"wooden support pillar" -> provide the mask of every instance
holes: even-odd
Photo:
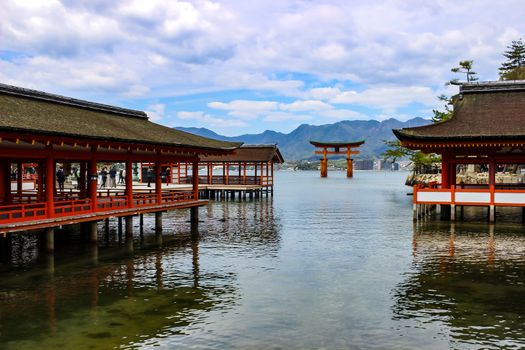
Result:
[[[450,207],[450,219],[451,221],[455,221],[456,219],[456,205],[454,204],[453,203]]]
[[[55,165],[54,160],[51,156],[46,159],[46,181],[45,198],[47,209],[47,217],[55,217],[54,206],[54,191]]]
[[[191,237],[194,238],[198,237],[199,233],[198,234],[199,214],[199,208],[197,207],[191,207],[190,210],[190,227]]]
[[[125,225],[126,237],[132,237],[133,235],[133,216],[126,216],[125,219]]]
[[[208,184],[212,184],[213,171],[213,167],[212,163],[208,163],[207,166],[208,183]]]
[[[161,167],[161,162],[156,160],[154,170],[155,168],[155,186],[156,202],[159,206],[162,202],[162,188]]]
[[[79,177],[78,182],[79,180],[78,187],[80,195],[80,198],[86,198],[86,173],[87,169],[86,162],[84,161],[80,161]]]
[[[347,158],[346,160],[347,174],[347,178],[352,178],[353,176],[353,160],[351,158]]]
[[[10,163],[7,161],[2,161],[0,168],[0,200],[3,200],[4,203],[10,203],[11,181]]]
[[[450,170],[449,159],[449,155],[443,152],[442,157],[442,166],[441,183],[441,187],[444,188],[450,188],[451,183],[450,182]]]
[[[162,232],[163,227],[162,224],[162,212],[155,212],[155,229],[156,233],[161,232]]]
[[[132,161],[128,159],[125,164],[125,190],[127,202],[128,207],[130,208],[134,206],[133,199],[133,189],[132,170],[133,172],[132,165]]]
[[[225,165],[226,169],[225,171],[226,175],[225,180],[226,185],[229,185],[229,178],[230,164],[227,162]]]
[[[194,206],[196,207],[190,207],[190,220],[191,224],[198,224],[199,218],[199,207]]]
[[[418,204],[415,204],[414,202],[413,207],[413,221],[417,221],[418,217]]]
[[[320,162],[320,176],[323,177],[327,177],[328,166],[327,163],[327,150],[325,147],[323,150],[323,157]]]
[[[55,252],[54,251],[54,228],[47,228],[46,230],[45,237],[46,241],[45,244],[45,248],[46,252],[51,253]]]
[[[96,243],[98,240],[98,222],[96,221],[92,221],[88,224],[90,224],[89,231],[89,241],[93,243]]]
[[[98,207],[97,200],[97,184],[98,180],[97,165],[97,160],[92,158],[89,162],[88,167],[88,186],[89,196],[91,201],[92,207],[92,211],[97,211]]]
[[[197,200],[199,199],[199,174],[198,161],[194,161],[192,164],[192,170],[193,184],[192,189],[194,192],[194,199]]]
[[[122,221],[122,217],[119,216],[118,219],[118,227],[117,229],[118,231],[118,235],[119,243],[122,239],[123,228]]]
[[[494,223],[495,221],[495,207],[494,205],[490,205],[489,208],[489,221],[490,223]]]
[[[105,228],[104,233],[105,235],[105,239],[108,240],[109,238],[110,226],[110,222],[109,218],[107,218],[104,220]]]
[[[222,164],[222,173],[223,179],[222,183],[225,184],[226,184],[226,164],[224,161]]]
[[[23,166],[22,162],[17,162],[17,193],[20,194],[22,193],[23,187]]]

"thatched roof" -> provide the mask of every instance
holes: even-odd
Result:
[[[147,144],[163,146],[175,146],[217,150],[230,150],[238,147],[243,143],[228,142],[216,140],[198,136],[154,123],[150,121],[144,112],[95,103],[2,84],[0,84],[0,131],[7,131],[37,135],[46,135],[105,141],[123,142],[133,144]]]
[[[270,145],[243,145],[232,153],[228,155],[219,157],[217,156],[200,156],[200,162],[265,162],[282,163],[285,161],[276,145],[272,144]]]
[[[525,140],[525,81],[509,81],[501,82],[491,82],[464,84],[460,88],[460,93],[454,97],[454,109],[453,116],[449,121],[418,127],[392,130],[401,141],[449,142],[458,141],[495,141],[520,139]]]

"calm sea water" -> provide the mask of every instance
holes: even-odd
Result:
[[[115,221],[106,240],[101,225],[99,248],[80,243],[78,236],[62,234],[54,257],[38,252],[35,236],[14,236],[12,256],[4,256],[0,274],[0,349],[9,349],[187,349],[358,349],[523,348],[525,344],[525,226],[521,226],[521,210],[500,211],[496,227],[484,223],[484,213],[466,212],[465,221],[454,224],[432,220],[412,223],[410,189],[403,185],[406,173],[378,172],[356,172],[354,180],[347,180],[342,173],[330,172],[328,179],[320,179],[317,172],[278,172],[274,198],[243,202],[214,202],[200,211],[199,239],[191,239],[188,210],[165,214],[163,236],[155,236],[153,217],[146,217],[143,236],[136,230],[134,241],[119,241]]]

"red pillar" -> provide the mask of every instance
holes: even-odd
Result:
[[[39,162],[37,166],[37,177],[38,185],[37,194],[38,198],[37,201],[42,201],[44,196],[44,185],[45,187],[44,175],[45,163],[41,162]]]
[[[86,198],[86,162],[84,161],[80,161],[79,177],[78,181],[79,181],[78,185],[79,193],[80,198]]]
[[[54,206],[54,198],[55,176],[55,163],[53,157],[47,157],[46,160],[46,179],[45,184],[46,182],[45,193],[45,199],[47,207],[47,212],[48,217],[55,217]]]
[[[92,159],[89,161],[88,168],[88,187],[89,195],[92,205],[92,209],[93,211],[97,211],[98,207],[97,202],[97,184],[98,176],[97,167],[97,163],[96,159]]]
[[[489,186],[495,186],[496,182],[495,180],[496,170],[496,165],[495,161],[492,160],[489,164]]]
[[[198,162],[196,161],[195,160],[192,164],[192,171],[193,183],[194,199],[197,200],[198,200],[199,196],[199,190],[198,192],[199,184],[199,179],[198,181],[199,175]]]
[[[155,184],[156,202],[157,204],[161,204],[162,200],[162,189],[161,168],[161,164],[163,164],[159,161],[156,161],[154,166],[155,172]]]
[[[449,155],[444,153],[443,155],[442,153],[442,166],[441,183],[441,187],[444,188],[450,188],[450,172]]]
[[[9,201],[10,187],[10,169],[9,162],[5,160],[6,161],[2,161],[0,168],[0,198],[4,203],[8,203]]]
[[[23,166],[22,162],[18,162],[17,165],[17,193],[20,194],[22,193],[23,183]]]
[[[126,160],[126,164],[125,171],[126,172],[125,177],[125,184],[126,188],[125,190],[127,198],[127,202],[129,208],[134,206],[133,199],[133,194],[132,173],[132,161],[130,160]]]

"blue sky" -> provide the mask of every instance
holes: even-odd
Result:
[[[497,80],[497,69],[503,61],[502,54],[511,41],[522,38],[525,31],[525,7],[522,1],[467,0],[462,2],[445,0],[335,1],[255,0],[251,1],[89,0],[3,0],[0,15],[0,82],[125,107],[145,110],[152,120],[165,125],[205,127],[229,136],[273,130],[287,132],[304,123],[319,125],[344,120],[430,117],[432,109],[442,107],[435,96],[455,93],[455,87],[445,87],[444,82],[456,76],[449,70],[461,60],[472,59],[481,80]]]

